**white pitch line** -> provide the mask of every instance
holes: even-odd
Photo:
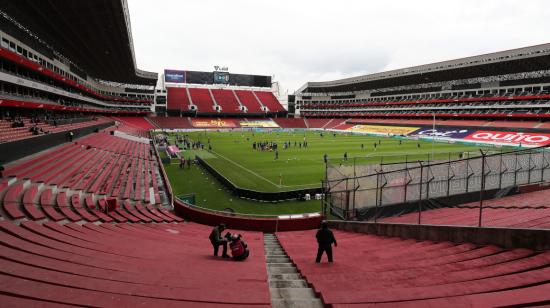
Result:
[[[318,184],[312,184],[314,183],[309,184],[291,185],[279,185],[266,178],[255,172],[247,168],[228,158],[214,151],[211,151],[211,152],[224,159],[245,170],[250,173],[266,181],[275,186],[280,188],[283,187],[309,187]]]
[[[252,174],[277,187],[281,187],[281,186],[264,177],[257,173],[243,166],[224,156],[214,151],[211,151],[211,152],[224,159],[243,169]]]

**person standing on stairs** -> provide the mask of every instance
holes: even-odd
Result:
[[[318,244],[318,250],[316,259],[316,263],[320,263],[323,253],[326,252],[328,258],[328,262],[331,263],[333,262],[332,245],[333,243],[335,247],[337,247],[337,243],[333,233],[328,227],[328,223],[324,220],[321,224],[321,228],[316,232],[316,237]]]

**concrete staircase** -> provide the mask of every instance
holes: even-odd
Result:
[[[266,233],[264,236],[264,245],[266,260],[272,307],[276,308],[291,307],[299,307],[310,308],[325,307],[322,302],[308,285],[307,281],[299,274],[293,263],[292,264],[286,253],[282,248],[276,236],[273,234]]]

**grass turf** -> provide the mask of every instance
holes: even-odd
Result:
[[[209,139],[212,146],[212,151],[197,151],[197,154],[237,186],[248,189],[269,192],[275,192],[317,187],[321,187],[321,181],[325,176],[325,164],[323,159],[324,153],[328,156],[330,163],[352,163],[355,157],[358,164],[371,164],[383,162],[400,162],[405,160],[405,154],[408,160],[448,159],[451,152],[451,158],[458,158],[459,153],[468,152],[476,152],[480,147],[461,144],[435,143],[433,146],[434,158],[431,157],[432,149],[431,142],[411,140],[400,140],[393,138],[374,137],[325,133],[323,137],[317,132],[281,132],[263,133],[241,132],[203,132],[188,133],[190,140],[199,141],[207,144]],[[279,146],[279,155],[277,160],[273,151],[261,151],[252,149],[253,142],[276,142]],[[289,149],[282,149],[285,141],[290,143]],[[305,139],[308,143],[308,148],[300,147]],[[195,154],[184,151],[182,155],[189,157]],[[348,161],[343,162],[343,156],[347,151]],[[172,141],[176,138],[172,135]]]
[[[409,161],[431,159],[432,143],[423,141],[402,140],[400,145],[399,140],[392,138],[357,136],[349,136],[341,134],[334,135],[325,132],[322,138],[318,132],[275,132],[269,133],[235,132],[209,132],[186,133],[192,141],[201,141],[206,144],[210,141],[213,148],[211,152],[204,150],[183,151],[180,154],[188,158],[198,155],[206,161],[235,184],[243,188],[255,190],[273,192],[320,186],[320,181],[324,178],[325,166],[323,155],[328,154],[330,164],[352,163],[354,156],[359,164],[370,164],[384,162],[400,162],[405,160],[405,154]],[[273,215],[318,212],[321,205],[319,200],[305,201],[291,201],[276,203],[258,202],[235,197],[207,171],[201,167],[194,165],[189,169],[180,170],[177,161],[173,160],[172,164],[164,164],[175,195],[195,193],[197,206],[218,210],[230,208],[239,213],[266,215]],[[447,159],[452,152],[451,158],[455,158],[462,152],[476,152],[480,147],[457,144],[434,143],[434,159]],[[279,146],[279,158],[275,159],[275,152],[252,150],[252,143],[261,141],[277,142]],[[308,143],[308,148],[299,147],[299,143],[304,141],[304,136]],[[290,148],[284,150],[282,145],[285,141],[290,142]],[[343,158],[344,151],[348,153],[349,160],[344,163]],[[170,139],[174,144],[175,134],[171,134]],[[376,150],[373,143],[377,143]]]
[[[196,205],[202,207],[221,211],[227,208],[231,208],[237,213],[268,215],[272,215],[319,212],[321,205],[320,200],[308,201],[291,201],[276,203],[272,203],[258,202],[239,198],[234,196],[206,170],[199,166],[193,164],[189,170],[186,166],[182,171],[177,162],[170,164],[165,164],[165,169],[170,180],[175,196],[186,194],[195,193],[195,197]]]

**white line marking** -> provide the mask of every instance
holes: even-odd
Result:
[[[251,170],[226,157],[214,151],[211,151],[211,152],[224,159],[243,169],[252,174],[277,187],[281,187],[282,186],[278,185],[270,180]]]
[[[279,185],[266,178],[259,174],[247,168],[228,158],[214,151],[211,151],[211,152],[224,159],[245,170],[250,173],[279,188],[286,187],[308,187],[314,185],[318,185],[316,184],[311,184],[291,185]]]

